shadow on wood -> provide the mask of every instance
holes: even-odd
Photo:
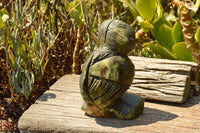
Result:
[[[57,96],[53,93],[45,93],[37,100],[40,101],[48,101],[48,99],[55,99],[56,97]]]
[[[121,128],[133,126],[146,125],[158,122],[159,121],[169,121],[174,119],[178,117],[178,115],[168,112],[163,111],[161,110],[145,107],[144,110],[143,114],[135,119],[131,120],[121,120],[113,119],[97,118],[95,119],[96,123],[102,126],[108,127]],[[158,117],[155,117],[156,116]]]

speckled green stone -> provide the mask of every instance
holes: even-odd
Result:
[[[134,66],[130,60],[127,55],[135,46],[135,34],[133,29],[127,24],[119,20],[107,20],[103,22],[99,30],[99,37],[100,47],[95,50],[89,57],[86,61],[84,65],[80,79],[80,88],[84,101],[82,108],[88,115],[98,117],[112,118],[115,117],[119,119],[132,119],[141,114],[143,110],[144,106],[144,100],[138,96],[131,94],[125,93],[132,83],[134,75]]]

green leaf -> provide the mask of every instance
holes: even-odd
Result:
[[[11,62],[11,67],[14,68],[15,68],[16,62],[15,64],[16,61],[13,53],[9,47],[8,48],[8,52],[9,58]]]
[[[159,33],[159,29],[162,24],[165,24],[171,27],[172,27],[172,24],[169,22],[163,19],[160,19],[160,20],[155,23],[154,22],[154,27],[151,33],[155,39],[156,38],[158,40],[157,38],[160,36]]]
[[[19,70],[15,73],[14,69],[13,71],[12,69],[11,76],[11,81],[10,79],[11,83],[12,87],[13,86],[15,91],[20,94],[23,94],[23,92],[21,88],[20,89],[18,82],[19,84],[18,78],[19,80],[18,76],[19,77],[21,78]]]
[[[78,0],[74,0],[76,1],[71,2],[69,8],[70,11],[71,9],[70,15],[73,20],[74,18],[74,20],[79,26],[80,27],[83,23],[81,10],[80,1]]]
[[[1,9],[0,12],[0,28],[4,28],[5,24],[4,20],[5,22],[5,16],[8,16],[9,18],[9,14],[5,9]],[[3,18],[3,16],[4,16],[4,17]]]
[[[153,29],[153,25],[147,21],[142,19],[142,17],[138,16],[137,19],[138,22],[143,29],[145,33],[146,32],[147,32],[151,29]]]
[[[156,38],[159,43],[160,44],[169,50],[172,51],[172,47],[174,44],[174,42],[172,34],[172,28],[165,24],[162,24],[159,28],[159,32],[158,30],[159,36],[156,37]]]
[[[150,47],[155,53],[160,55],[162,58],[169,59],[176,59],[175,55],[164,47],[163,46],[156,43],[157,44],[149,42],[147,43],[146,43],[143,45]]]
[[[4,14],[9,15],[8,11],[4,9],[1,9],[0,13],[0,17],[2,17]]]
[[[21,85],[25,85],[21,87],[23,87],[25,97],[28,98],[30,95],[32,91],[34,82],[34,76],[33,72],[30,72],[29,74],[28,70],[25,70],[25,78],[26,76],[25,82]]]
[[[3,28],[5,25],[2,20],[0,16],[0,28]]]
[[[200,26],[197,30],[196,35],[195,33],[195,38],[199,43],[200,46]]]
[[[136,5],[139,12],[141,16],[145,19],[150,22],[153,18],[155,14],[157,5],[157,0],[136,0]]]
[[[136,6],[134,2],[132,1],[134,0],[118,0],[121,2],[125,5],[127,5],[131,13],[136,17],[140,15]]]
[[[163,10],[162,6],[158,0],[157,2],[157,9],[153,19],[153,24],[160,20],[162,18],[163,14]]]
[[[181,42],[174,44],[173,49],[173,50],[179,60],[188,61],[194,61],[193,57],[191,53],[187,48],[186,46],[187,46],[185,42]]]
[[[64,4],[66,9],[70,8],[69,7],[69,0],[65,0],[64,2],[66,3]]]
[[[174,25],[173,30],[172,28],[172,32],[173,38],[175,43],[182,42],[184,41],[184,37],[182,31],[182,26],[180,22],[178,20]]]

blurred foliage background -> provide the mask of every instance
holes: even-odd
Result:
[[[10,89],[11,93],[16,92],[23,95],[28,98],[35,86],[38,86],[38,82],[43,81],[43,84],[50,85],[63,75],[72,73],[81,74],[81,66],[87,57],[98,45],[98,28],[103,21],[107,19],[119,19],[129,24],[135,29],[137,42],[137,47],[129,55],[159,58],[175,59],[189,61],[195,61],[194,53],[188,48],[189,43],[193,43],[198,41],[200,32],[198,26],[200,22],[199,15],[199,0],[193,1],[189,1],[169,0],[165,1],[153,0],[150,1],[146,0],[110,0],[48,0],[4,0],[1,2],[0,21],[0,41],[2,60],[1,69],[5,71],[1,74],[2,79],[9,79],[5,83],[1,80],[1,85]],[[183,12],[190,11],[187,17],[187,21],[183,19]],[[194,48],[199,50],[199,44]],[[182,31],[189,29],[186,34]]]
[[[98,28],[103,21],[107,19],[119,19],[131,25],[134,29],[136,33],[136,47],[129,55],[140,56],[155,58],[161,58],[168,59],[200,62],[200,50],[199,46],[200,38],[200,12],[198,9],[200,5],[200,0],[186,0],[182,1],[178,0],[2,0],[0,3],[0,90],[4,93],[0,93],[1,98],[10,97],[11,101],[15,100],[19,97],[24,97],[23,100],[35,99],[59,78],[66,74],[81,74],[81,66],[89,54],[99,45],[98,40]]]

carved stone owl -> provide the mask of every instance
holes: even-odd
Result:
[[[134,75],[134,65],[128,57],[128,53],[134,48],[135,44],[135,36],[134,29],[127,24],[119,20],[105,20],[102,24],[99,30],[99,39],[100,45],[89,57],[86,61],[82,70],[82,73],[80,77],[80,88],[81,92],[84,102],[82,108],[88,115],[98,117],[113,118],[115,117],[121,119],[131,119],[137,116],[142,113],[144,106],[144,100],[138,96],[131,94],[125,93],[129,88],[132,83]]]

